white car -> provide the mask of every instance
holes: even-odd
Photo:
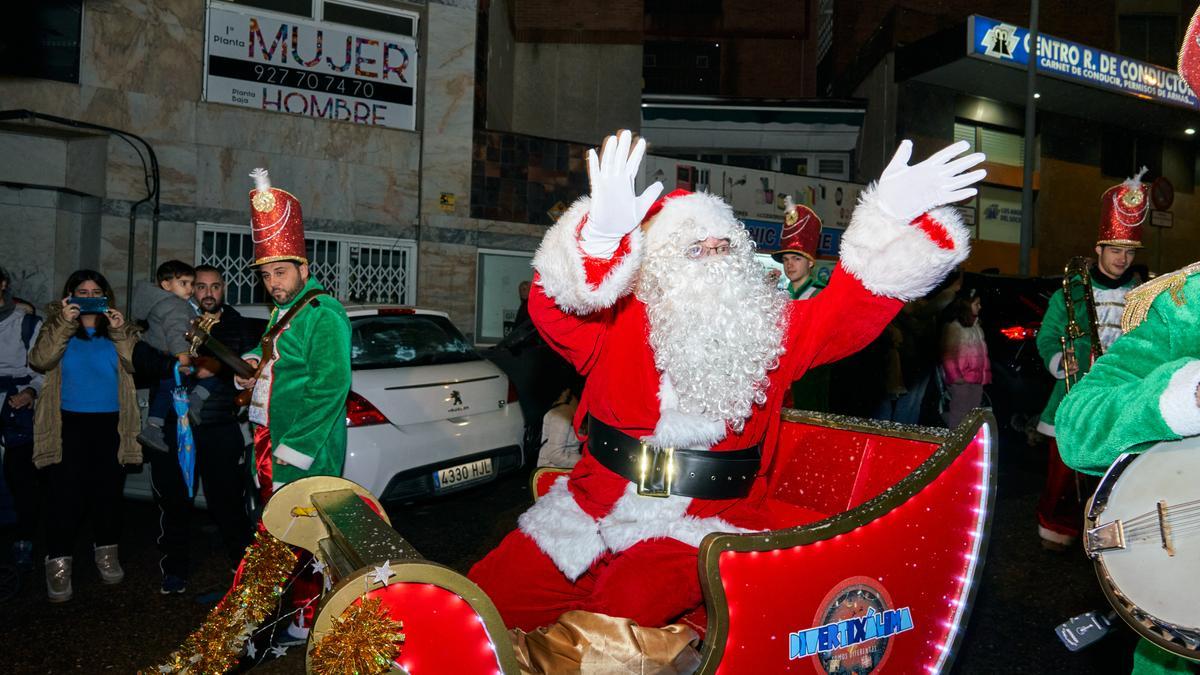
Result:
[[[348,443],[343,476],[360,484],[385,501],[402,500],[446,493],[494,479],[497,475],[521,468],[524,462],[522,446],[524,423],[515,388],[503,372],[477,352],[443,312],[388,305],[346,306],[352,329],[351,348],[352,385],[347,404]],[[148,466],[128,477],[126,494],[150,496]],[[261,324],[254,330],[264,332],[270,308],[257,305],[236,308],[247,319]]]

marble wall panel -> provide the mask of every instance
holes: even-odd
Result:
[[[477,251],[476,247],[422,241],[419,248],[418,305],[447,312],[456,326],[470,337],[474,334],[475,279],[477,260]]]
[[[193,142],[196,123],[196,100],[167,97],[133,91],[123,91],[93,87],[81,87],[80,103],[82,110],[82,119],[95,123],[133,132],[151,142],[161,139],[176,142]]]
[[[66,184],[67,168],[67,143],[65,139],[57,137],[0,132],[0,157],[15,158],[25,158],[19,162],[0,162],[0,181],[61,187]]]
[[[317,121],[311,140],[314,151],[314,156],[412,171],[418,170],[421,135],[416,132],[342,122],[332,121]]]
[[[320,121],[297,115],[289,115],[213,103],[199,103],[196,108],[195,123],[195,142],[201,145],[236,148],[243,150],[303,156],[312,156],[316,154],[310,139],[319,132]]]
[[[66,185],[74,190],[99,197],[106,193],[107,160],[110,137],[106,135],[78,137],[68,142],[66,152],[67,159],[66,176]]]
[[[0,206],[20,206],[20,195],[24,191],[16,188],[0,185]],[[0,220],[0,224],[3,224],[4,220]]]
[[[51,229],[54,234],[54,248],[55,256],[53,289],[60,293],[63,284],[69,275],[77,269],[94,269],[102,271],[98,254],[99,235],[98,228],[99,214],[80,214],[65,210],[58,210]]]
[[[474,10],[435,4],[430,4],[429,9],[424,97],[422,180],[422,213],[435,213],[439,211],[440,193],[456,194],[455,215],[466,216],[469,212],[470,188],[470,162],[472,150],[472,128],[474,112],[474,84],[476,15]]]
[[[127,286],[129,227],[128,219],[104,214],[100,220],[100,234],[99,269],[109,280],[117,292],[118,301],[124,304]],[[174,258],[189,262],[194,261],[195,239],[195,225],[191,222],[163,220],[159,225],[157,263]],[[151,225],[148,218],[139,218],[134,241],[133,271],[135,284],[139,281],[152,279],[154,271],[150,266]]]
[[[73,118],[77,117],[80,109],[80,99],[81,87],[75,84],[45,80],[34,80],[19,78],[6,77],[0,79],[0,98],[4,109],[24,109],[62,117]]]
[[[20,205],[18,196],[12,193],[27,192],[4,188],[0,205],[0,241],[6,242],[0,252],[0,263],[12,277],[12,287],[15,295],[29,300],[39,306],[53,299],[57,293],[57,285],[62,281],[55,278],[53,264],[46,264],[55,259],[55,230],[56,210],[44,207]]]
[[[411,173],[384,167],[361,164],[349,164],[350,182],[354,187],[355,199],[352,215],[353,219],[399,225],[411,225],[417,221],[418,215],[417,190],[418,186],[416,178]]]
[[[189,13],[182,15],[176,12],[184,3],[172,3],[164,7],[157,3],[147,2],[90,3],[85,13],[80,62],[80,84],[125,91],[138,91],[177,100],[199,101],[202,85],[202,22]],[[190,20],[186,25],[180,22],[182,17]]]
[[[254,184],[249,175],[256,167],[268,168],[273,186],[286,190],[299,197],[306,218],[322,216],[309,205],[309,196],[314,182],[311,176],[315,160],[282,154],[228,147],[201,145],[196,147],[197,157],[196,204],[203,207],[231,210],[248,214],[243,222],[248,222],[249,192]],[[321,189],[332,189],[326,186]]]
[[[193,204],[196,198],[197,146],[190,143],[176,143],[158,140],[153,145],[158,161],[160,177],[160,201],[164,203]],[[134,149],[124,142],[111,142],[109,146],[106,181],[107,185],[106,196],[111,199],[141,200],[147,195],[146,170]]]

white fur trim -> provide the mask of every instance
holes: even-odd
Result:
[[[713,532],[728,532],[743,533],[752,531],[737,527],[720,518],[696,518],[685,513],[693,500],[689,497],[673,496],[663,498],[638,496],[635,484],[630,483],[610,513],[599,521],[600,533],[607,547],[615,553],[623,551],[642,541],[665,538],[675,539],[697,548],[705,536]]]
[[[702,416],[685,413],[678,410],[678,399],[671,381],[667,374],[661,373],[659,387],[660,415],[652,435],[644,437],[642,440],[660,447],[689,448],[707,450],[720,441],[726,436],[726,424],[720,420],[710,420]]]
[[[955,209],[946,207],[931,210],[928,215],[942,225],[953,244],[953,249],[942,249],[918,227],[888,215],[880,205],[875,186],[871,185],[862,194],[842,239],[840,250],[840,263],[845,270],[860,280],[867,289],[878,295],[906,301],[923,297],[969,255],[969,231],[962,224],[961,217]]]
[[[1049,424],[1043,421],[1039,421],[1036,430],[1044,435],[1052,438],[1056,437],[1055,425]]]
[[[601,537],[597,521],[581,509],[567,487],[567,476],[557,479],[546,494],[518,518],[518,528],[531,538],[569,580],[573,581],[581,575],[607,550]]]
[[[285,445],[280,444],[273,452],[274,457],[281,460],[302,470],[308,470],[315,459]]]
[[[1066,373],[1062,366],[1063,354],[1061,351],[1051,356],[1047,368],[1051,375],[1057,379],[1061,380],[1066,378]]]
[[[667,200],[660,211],[645,226],[645,249],[648,256],[664,246],[685,247],[696,241],[711,237],[720,239],[732,237],[735,231],[744,227],[736,217],[731,206],[720,197],[709,193],[692,193]],[[686,241],[679,240],[680,228],[686,224]]]
[[[617,261],[599,285],[593,287],[587,281],[583,257],[577,232],[590,204],[590,197],[583,197],[575,202],[547,232],[533,259],[533,265],[540,275],[540,284],[546,293],[563,311],[575,314],[585,314],[612,306],[618,299],[631,291],[641,259],[642,235],[639,228],[630,233],[630,250],[621,260]]]
[[[1200,408],[1197,404],[1197,392],[1200,387],[1200,360],[1192,360],[1174,373],[1165,389],[1159,398],[1159,408],[1164,420],[1172,432],[1181,436],[1192,436],[1200,434]]]
[[[1076,541],[1076,537],[1071,536],[1058,533],[1039,524],[1038,529],[1039,538],[1050,542],[1063,545],[1071,545]]]

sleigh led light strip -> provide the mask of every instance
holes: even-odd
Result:
[[[926,667],[927,672],[933,674],[941,672],[956,645],[959,629],[973,596],[973,590],[979,563],[984,551],[991,492],[991,467],[990,463],[992,438],[989,426],[986,421],[975,438],[982,444],[982,459],[977,463],[980,467],[981,480],[977,488],[980,492],[978,505],[975,510],[977,515],[974,528],[970,532],[973,542],[972,552],[965,556],[967,563],[966,574],[961,578],[962,588],[958,596],[950,602],[956,607],[953,619],[946,624],[948,631],[945,639],[937,648],[939,655],[937,663]]]

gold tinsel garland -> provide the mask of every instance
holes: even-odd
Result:
[[[390,671],[404,639],[402,622],[392,620],[377,597],[347,607],[333,623],[332,627],[316,644],[310,654],[311,672],[317,675],[378,675]]]
[[[273,612],[284,585],[296,564],[296,557],[288,545],[266,533],[260,531],[244,556],[242,572],[235,585],[211,611],[202,626],[188,637],[177,651],[173,652],[165,663],[144,671],[140,671],[139,675],[156,675],[168,673],[207,674],[225,673],[236,665],[247,642],[259,624]]]

